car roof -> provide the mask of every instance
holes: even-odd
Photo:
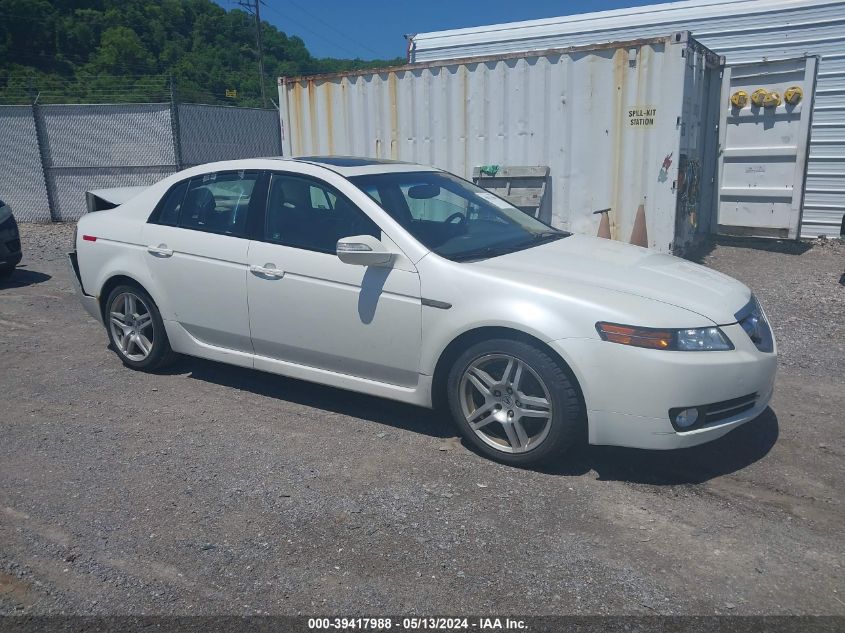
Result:
[[[329,169],[345,177],[384,173],[394,173],[418,171],[441,171],[434,167],[394,160],[365,157],[343,156],[302,156],[293,158],[281,157],[275,158],[273,160],[300,162],[318,165]]]

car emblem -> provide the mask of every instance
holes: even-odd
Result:
[[[504,397],[503,395],[503,402],[508,405],[510,405],[512,404],[512,400],[510,396],[509,395],[505,395]]]

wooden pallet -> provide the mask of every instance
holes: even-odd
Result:
[[[473,182],[479,186],[503,198],[526,213],[535,217],[539,216],[546,190],[550,170],[548,166],[487,166],[473,168]]]

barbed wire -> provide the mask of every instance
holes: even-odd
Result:
[[[5,86],[0,86],[0,105],[60,104],[65,103],[71,104],[140,103],[156,102],[195,103],[218,105],[253,106],[260,104],[261,100],[259,91],[243,90],[235,86],[231,89],[205,88],[186,82],[171,81],[169,77],[138,79],[129,80],[121,76],[100,76],[88,78],[66,79],[62,81],[15,80]],[[114,81],[115,85],[101,85],[109,81]]]

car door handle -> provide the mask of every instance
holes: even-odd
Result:
[[[268,263],[266,266],[249,265],[249,271],[256,275],[277,278],[282,278],[285,272]]]
[[[161,257],[168,257],[172,256],[174,252],[173,249],[168,248],[163,243],[158,246],[148,246],[147,249],[150,254]]]

